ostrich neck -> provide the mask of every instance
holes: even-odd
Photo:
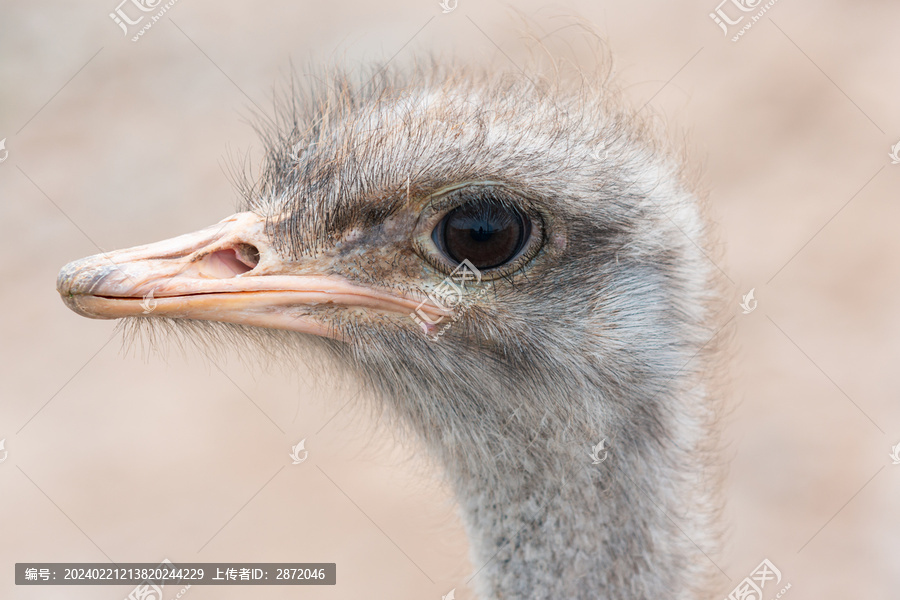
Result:
[[[580,440],[574,435],[564,442],[551,431],[533,441],[510,440],[510,448],[521,448],[517,456],[502,457],[479,471],[452,476],[469,536],[475,573],[470,582],[482,600],[507,599],[684,599],[701,597],[699,590],[708,589],[711,563],[702,553],[711,549],[709,488],[700,479],[701,468],[693,440],[702,429],[697,422],[683,417],[668,423],[667,430],[651,440],[640,420],[607,427],[607,456],[600,464],[593,464],[590,448],[601,440],[599,434]],[[703,398],[671,398],[675,405],[697,405]]]

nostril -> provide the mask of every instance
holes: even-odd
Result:
[[[237,245],[234,249],[237,258],[251,270],[258,265],[260,258],[260,252],[256,247],[250,244],[242,243]]]
[[[257,248],[249,244],[241,244],[204,255],[198,265],[200,273],[206,276],[220,279],[231,278],[250,271],[259,263],[259,252]]]

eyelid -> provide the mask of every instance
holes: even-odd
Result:
[[[474,181],[461,184],[456,184],[439,189],[429,196],[422,215],[426,220],[435,218],[446,214],[458,207],[468,203],[481,195],[484,190],[488,190],[497,192],[493,200],[504,206],[520,211],[526,216],[533,217],[536,213],[526,197],[504,183],[495,181]],[[509,201],[513,199],[520,201]]]

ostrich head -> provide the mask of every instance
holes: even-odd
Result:
[[[712,503],[704,477],[709,460],[712,407],[699,375],[706,362],[702,350],[713,332],[710,316],[711,271],[702,249],[706,235],[700,202],[684,183],[679,165],[636,114],[621,106],[605,81],[544,79],[435,66],[403,72],[383,71],[361,86],[340,75],[293,96],[277,118],[262,129],[267,151],[261,177],[245,187],[242,210],[207,229],[161,242],[81,259],[62,268],[57,288],[68,306],[85,317],[217,321],[246,332],[274,328],[331,357],[339,369],[359,379],[397,424],[414,433],[445,470],[457,494],[471,538],[478,578],[473,582],[485,598],[558,597],[687,597],[706,584]],[[593,466],[588,451],[605,437],[609,459]]]

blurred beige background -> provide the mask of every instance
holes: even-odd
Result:
[[[108,17],[117,1],[0,3],[0,133],[10,154],[0,167],[0,434],[9,456],[0,466],[0,598],[121,599],[131,587],[15,587],[15,561],[336,561],[339,585],[332,587],[193,587],[183,598],[439,599],[453,587],[459,600],[471,599],[466,542],[449,495],[412,448],[400,447],[350,402],[356,391],[317,382],[300,364],[286,372],[250,369],[235,355],[215,366],[195,352],[123,353],[112,322],[85,320],[66,309],[53,289],[59,266],[90,253],[148,242],[205,226],[231,213],[236,197],[222,169],[229,154],[259,155],[259,145],[245,119],[250,102],[268,110],[272,89],[295,64],[341,56],[350,64],[429,50],[505,61],[493,42],[513,55],[519,40],[506,3],[464,0],[448,15],[434,1],[254,2],[181,0],[135,44]],[[730,530],[725,555],[713,557],[728,575],[711,597],[722,598],[765,557],[774,562],[791,585],[787,598],[897,599],[900,588],[900,465],[891,465],[891,446],[900,443],[900,202],[900,165],[892,165],[887,153],[900,139],[900,3],[781,0],[735,44],[709,18],[717,0],[547,3],[522,0],[514,6],[548,32],[560,14],[579,14],[603,32],[616,56],[618,77],[635,103],[649,102],[677,131],[683,129],[708,187],[727,255],[722,267],[732,280],[738,351],[732,368],[735,406],[724,434],[732,466],[727,492]],[[291,467],[289,448],[305,437],[310,460]],[[736,303],[754,287],[759,308],[745,316]]]

